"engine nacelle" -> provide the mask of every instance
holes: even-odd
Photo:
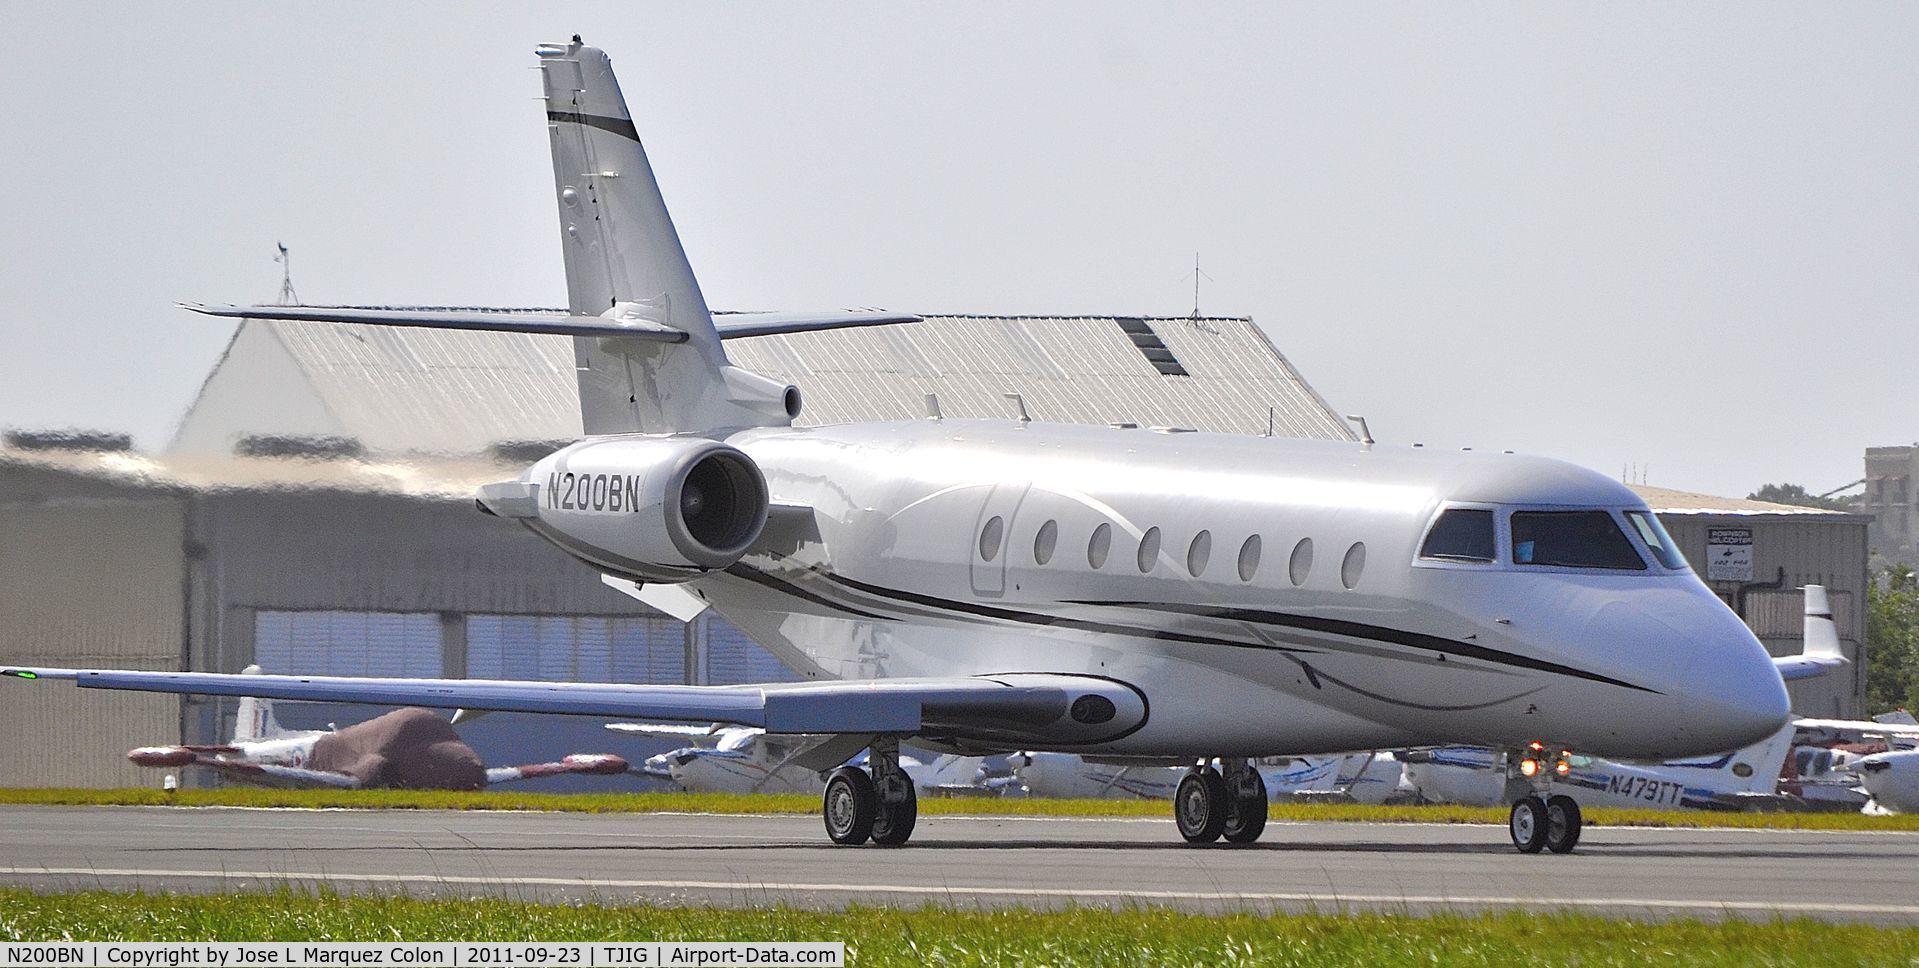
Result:
[[[730,445],[701,438],[620,437],[592,439],[571,445],[534,464],[518,481],[484,487],[478,499],[483,509],[521,522],[570,554],[609,573],[644,582],[683,582],[711,569],[723,569],[738,561],[762,532],[770,501],[763,474],[746,454]]]

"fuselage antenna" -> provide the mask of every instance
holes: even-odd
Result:
[[[1347,415],[1346,419],[1357,424],[1360,432],[1360,442],[1368,446],[1373,445],[1375,441],[1369,430],[1366,418],[1359,415]]]

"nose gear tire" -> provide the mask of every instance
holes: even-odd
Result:
[[[1580,839],[1582,823],[1581,811],[1576,801],[1566,795],[1554,795],[1547,801],[1545,847],[1553,853],[1563,854],[1572,852]]]
[[[1531,854],[1539,852],[1545,847],[1549,823],[1547,816],[1547,804],[1541,797],[1527,796],[1515,802],[1509,815],[1509,833],[1516,848],[1521,852]]]

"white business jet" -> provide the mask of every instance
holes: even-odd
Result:
[[[728,337],[914,321],[889,313],[712,316],[685,255],[606,55],[576,41],[539,48],[570,308],[567,314],[293,307],[189,307],[214,316],[560,334],[575,337],[585,438],[477,495],[482,510],[522,524],[646,601],[682,618],[710,606],[807,678],[797,683],[715,686],[223,675],[214,673],[14,668],[7,674],[109,688],[748,725],[776,734],[828,735],[797,762],[829,773],[823,796],[826,831],[836,844],[904,844],[917,817],[914,787],[898,765],[902,738],[966,755],[1028,748],[1198,763],[1182,777],[1173,810],[1180,834],[1194,844],[1256,840],[1267,818],[1252,757],[1463,743],[1651,759],[1718,753],[1769,737],[1789,714],[1780,665],[1693,573],[1646,505],[1618,481],[1553,459],[1381,445],[980,419],[930,419],[797,428],[802,391],[729,364]],[[1553,770],[1534,770],[1512,798],[1510,833],[1520,851],[1571,851],[1581,828],[1575,801],[1553,791]],[[866,748],[866,769],[838,765]]]

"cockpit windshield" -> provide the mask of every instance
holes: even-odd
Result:
[[[1665,568],[1678,570],[1688,568],[1686,560],[1677,548],[1676,544],[1655,515],[1645,511],[1630,510],[1625,512],[1627,518],[1646,545]]]
[[[1647,566],[1611,514],[1602,510],[1581,511],[1515,511],[1510,517],[1512,540],[1513,562],[1520,565],[1595,568],[1645,571]]]
[[[1420,552],[1422,558],[1452,561],[1494,562],[1496,552],[1494,513],[1489,510],[1453,508],[1444,511],[1430,529]]]

